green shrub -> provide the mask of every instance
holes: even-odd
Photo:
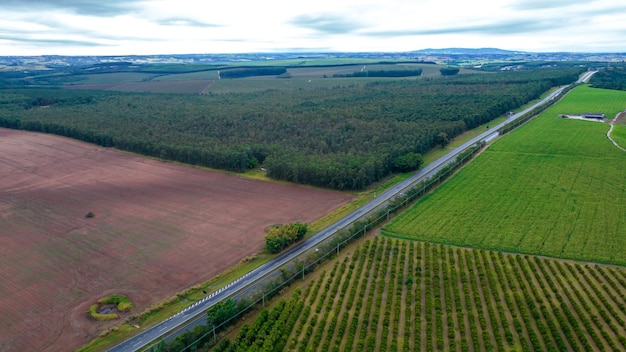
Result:
[[[121,311],[126,312],[133,308],[133,304],[128,299],[126,296],[119,294],[115,294],[117,295],[111,295],[103,298],[98,301],[98,303],[105,304],[115,304],[118,310]]]
[[[270,228],[265,236],[266,248],[270,253],[277,253],[279,252],[293,243],[303,238],[308,229],[308,225],[296,221],[296,223],[274,226]]]
[[[98,312],[99,304],[97,303],[92,305],[91,305],[88,311],[88,315],[92,318],[98,321],[102,321],[111,320],[119,318],[119,317],[116,313],[100,314]]]

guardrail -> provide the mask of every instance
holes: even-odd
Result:
[[[483,147],[481,142],[460,153],[462,155],[452,162],[432,171],[404,187],[400,195],[383,203],[365,214],[348,229],[344,228],[325,238],[312,248],[303,252],[299,255],[265,276],[228,297],[237,307],[236,313],[218,324],[210,326],[202,335],[197,337],[180,351],[186,351],[193,347],[212,339],[215,343],[219,331],[258,304],[265,304],[266,299],[273,296],[283,288],[312,271],[320,262],[339,254],[340,250],[352,241],[366,234],[368,229],[372,229],[398,211],[445,180],[456,169],[468,161],[477,152]]]
[[[193,314],[194,320],[189,319],[181,323],[175,330],[182,331],[198,324],[208,311],[218,303],[227,299],[233,300],[238,307],[237,312],[224,321],[209,327],[205,333],[188,344],[180,351],[184,351],[205,341],[211,336],[216,340],[218,331],[259,303],[265,304],[265,299],[274,295],[282,288],[311,271],[323,260],[336,254],[351,241],[365,234],[367,230],[387,219],[393,214],[446,179],[451,172],[469,160],[483,146],[484,142],[502,134],[506,133],[524,123],[533,116],[547,107],[556,99],[576,85],[572,84],[561,88],[539,103],[497,126],[490,132],[486,132],[448,154],[437,162],[437,166],[422,174],[417,174],[394,189],[384,193],[383,199],[358,216],[352,217],[356,212],[348,216],[351,220],[323,237],[310,248],[305,250],[279,266],[261,275],[258,279],[246,284]],[[202,305],[219,296],[259,271],[260,267],[239,278],[173,316],[156,325],[153,329],[173,319],[192,312]],[[171,330],[162,334],[158,338],[168,335],[172,338]]]

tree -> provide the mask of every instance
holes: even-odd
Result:
[[[449,137],[447,133],[442,131],[437,136],[437,142],[443,147],[447,145],[450,142]]]
[[[165,340],[160,340],[160,341],[157,346],[153,347],[151,350],[151,351],[156,352],[166,352],[167,350],[167,349],[166,345]]]
[[[237,312],[237,307],[233,299],[229,298],[227,300],[219,302],[210,308],[207,312],[207,324],[210,328],[217,327],[224,323],[234,316]]]
[[[308,226],[304,223],[296,222],[296,223],[274,226],[270,228],[265,236],[266,248],[270,253],[278,253],[293,243],[303,238],[308,230]]]
[[[408,153],[397,157],[394,161],[393,170],[397,172],[407,172],[417,170],[422,165],[423,161],[422,155],[418,153]]]
[[[241,173],[262,165],[270,178],[342,190],[361,190],[393,172],[396,157],[409,152],[424,153],[445,141],[437,138],[438,133],[445,130],[450,140],[464,131],[485,123],[539,96],[551,87],[575,81],[584,68],[574,67],[488,74],[466,74],[434,80],[405,80],[399,79],[377,80],[362,84],[301,90],[279,89],[206,95],[119,93],[120,92],[29,88],[6,90],[0,96],[0,126],[58,134],[88,142],[150,156]],[[238,67],[240,74],[273,73],[263,68]],[[386,73],[400,73],[406,70],[397,69]],[[50,103],[52,108],[40,108]]]
[[[265,235],[266,249],[271,253],[279,253],[282,249],[286,247],[284,239],[277,231],[270,231]]]
[[[441,75],[446,76],[450,76],[455,75],[459,73],[459,69],[458,68],[444,67],[446,68],[441,68],[440,71]]]

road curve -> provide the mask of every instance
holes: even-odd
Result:
[[[432,163],[428,165],[409,178],[387,190],[365,205],[311,237],[299,243],[294,247],[215,292],[179,313],[125,341],[107,350],[107,352],[116,352],[137,351],[141,349],[162,337],[204,322],[206,310],[217,303],[233,295],[267,276],[287,263],[316,246],[339,231],[347,227],[362,218],[373,210],[383,205],[420,182],[429,178],[447,165],[455,161],[458,155],[469,148],[480,142],[488,142],[499,135],[499,129],[537,108],[550,102],[559,96],[568,85],[559,88],[540,101],[522,111],[511,116],[503,122],[457,147]],[[576,83],[586,83],[596,71],[588,71]]]

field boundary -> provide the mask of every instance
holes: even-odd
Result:
[[[612,130],[613,132],[614,124],[612,123],[610,123],[610,127],[607,133],[607,138],[619,149],[626,152],[626,148],[623,147],[618,144],[611,136]]]
[[[320,273],[306,283],[291,290],[292,294],[261,310],[256,318],[246,321],[239,330],[229,332],[216,349],[220,351],[235,351],[242,347],[258,346],[260,350],[275,350],[352,351],[475,350],[543,350],[576,351],[601,350],[624,351],[626,347],[624,322],[626,314],[621,293],[626,285],[624,268],[518,254],[505,254],[493,251],[374,236],[331,263],[325,263]],[[201,348],[206,341],[194,341],[191,346]]]
[[[463,177],[450,182],[427,202],[422,202],[385,229],[383,234],[393,237],[488,249],[506,253],[536,254],[585,262],[603,263],[624,266],[623,251],[610,249],[623,247],[624,222],[614,215],[622,212],[623,151],[616,150],[605,138],[608,130],[606,124],[588,123],[557,118],[562,112],[601,111],[605,107],[612,112],[623,107],[624,95],[606,97],[603,92],[596,92],[598,98],[591,102],[581,100],[581,96],[587,97],[587,87],[581,86],[558,105],[545,112],[531,124],[519,130],[511,141],[504,140],[494,144],[489,158],[476,160]],[[624,136],[618,125],[612,133],[616,138]],[[600,212],[595,209],[611,209]]]
[[[220,297],[215,297],[220,301],[212,302],[206,308],[198,307],[198,312],[192,315],[202,318],[204,310],[211,313],[211,309],[221,309],[218,304],[226,300],[233,302],[236,308],[229,316],[211,326],[199,337],[188,331],[176,336],[170,336],[175,341],[193,341],[182,350],[184,350],[212,336],[215,342],[217,333],[254,306],[275,294],[283,287],[314,268],[321,260],[334,255],[350,241],[389,218],[390,214],[404,207],[449,177],[455,169],[465,163],[489,141],[502,134],[497,130],[484,133],[445,156],[439,164],[420,176],[409,180],[399,189],[395,188],[388,191],[393,197],[373,207],[357,211],[358,217],[347,216],[338,230],[328,233],[311,247],[302,251],[270,272],[264,273],[260,279],[251,278],[251,282],[237,285]],[[538,103],[518,114],[513,122],[519,119],[526,120],[536,115],[536,109],[551,105],[567,88],[576,85],[571,84],[560,88]],[[181,325],[188,326],[197,325],[193,321],[188,320]],[[117,351],[123,348],[119,345],[107,351]],[[520,125],[510,126],[510,130]],[[131,343],[128,339],[124,344]]]
[[[345,228],[322,241],[313,248],[304,252],[293,260],[288,262],[250,285],[228,296],[227,300],[234,302],[237,309],[233,314],[208,327],[202,335],[191,338],[192,332],[186,332],[177,336],[171,336],[165,339],[175,343],[176,339],[183,341],[189,341],[181,351],[186,351],[192,346],[204,343],[211,340],[215,343],[220,332],[235,322],[239,317],[244,315],[259,304],[265,305],[266,300],[279,293],[282,289],[298,279],[315,270],[320,263],[335,256],[352,241],[363,236],[380,224],[389,219],[393,214],[406,207],[413,201],[426,194],[453,174],[453,171],[465,164],[477,153],[483,148],[484,144],[480,143],[458,156],[456,161],[446,166],[430,177],[414,185],[382,209],[374,209],[369,216],[363,216],[364,220],[355,222],[350,228]],[[218,303],[210,307],[208,312],[218,307]],[[186,326],[195,326],[194,322],[188,322]],[[231,283],[224,288],[231,287]],[[201,318],[206,315],[200,314]]]

